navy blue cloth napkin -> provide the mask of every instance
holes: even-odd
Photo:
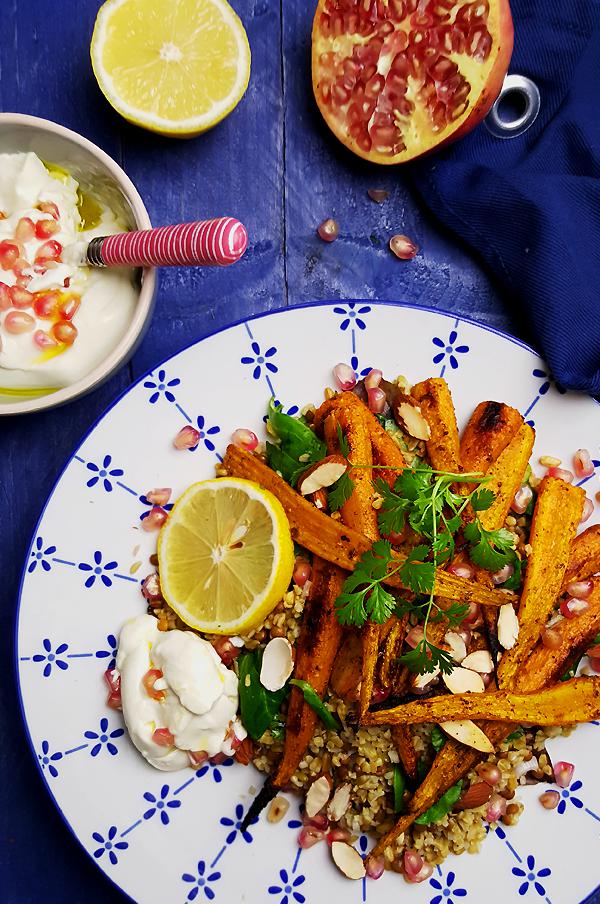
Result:
[[[600,395],[600,0],[514,0],[511,4],[515,28],[515,47],[509,72],[530,77],[538,86],[541,96],[540,116],[522,136],[506,139],[495,138],[482,122],[468,137],[415,165],[413,172],[418,190],[436,217],[473,247],[486,262],[502,285],[503,293],[515,316],[527,317],[530,339],[544,355],[557,381],[565,387]]]

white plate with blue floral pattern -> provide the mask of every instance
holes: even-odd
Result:
[[[272,826],[263,818],[242,834],[238,822],[262,779],[252,768],[231,763],[166,774],[149,767],[130,744],[119,713],[106,708],[103,672],[114,659],[117,635],[124,620],[144,610],[139,585],[157,537],[140,530],[140,521],[150,509],[143,493],[155,486],[172,486],[175,497],[193,481],[214,476],[214,467],[236,426],[259,427],[271,394],[292,414],[309,401],[319,401],[336,362],[348,362],[361,374],[375,365],[389,375],[405,374],[412,382],[434,374],[448,379],[462,423],[481,399],[501,399],[518,408],[537,429],[536,456],[549,453],[569,462],[577,446],[600,456],[600,408],[591,398],[563,393],[537,355],[518,341],[453,315],[405,306],[361,301],[329,303],[276,312],[235,325],[188,348],[141,379],[110,408],[69,460],[40,518],[25,567],[20,602],[16,651],[24,716],[35,756],[49,791],[70,828],[90,856],[120,889],[140,904],[217,901],[223,904],[312,904],[340,900],[373,904],[402,898],[418,904],[447,904],[519,901],[571,904],[582,901],[597,886],[594,864],[600,852],[600,784],[597,777],[598,723],[580,727],[572,736],[549,742],[553,757],[575,763],[575,777],[554,811],[545,811],[536,800],[545,786],[529,786],[518,793],[527,807],[517,827],[491,830],[478,856],[450,857],[425,884],[410,886],[392,872],[378,881],[349,882],[332,866],[325,843],[303,852],[297,847],[298,809],[294,800],[283,822]],[[186,422],[198,427],[201,441],[193,451],[177,452],[170,441]],[[598,489],[598,471],[586,484],[592,499]],[[365,854],[372,842],[362,835],[356,845]]]

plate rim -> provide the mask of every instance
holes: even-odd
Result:
[[[436,314],[471,325],[493,334],[539,357],[544,358],[538,349],[511,334],[471,317],[458,314],[450,310],[398,300],[383,300],[368,298],[335,298],[314,301],[272,309],[237,319],[190,342],[168,356],[159,360],[145,371],[134,381],[119,392],[87,429],[63,463],[45,500],[34,526],[23,562],[19,581],[14,621],[13,652],[13,664],[18,706],[21,717],[28,749],[44,788],[68,831],[101,875],[128,900],[138,904],[125,889],[100,866],[70,823],[43,772],[35,750],[25,710],[21,686],[18,653],[19,630],[24,583],[27,575],[27,566],[39,528],[45,515],[48,505],[74,456],[100,424],[123,399],[155,370],[166,365],[176,357],[204,341],[236,327],[268,317],[300,310],[352,303],[414,310],[430,314]],[[600,888],[599,884],[578,904],[588,904]],[[586,396],[600,406],[600,400],[583,392],[570,391],[577,395]]]

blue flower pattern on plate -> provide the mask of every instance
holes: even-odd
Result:
[[[54,763],[62,759],[63,755],[61,752],[55,752],[51,754],[48,740],[43,740],[41,746],[41,751],[37,756],[43,771],[47,768],[50,775],[55,779],[58,775],[58,771],[55,766]]]
[[[554,385],[557,391],[561,394],[565,394],[566,390],[558,383],[555,380],[551,373],[538,368],[537,368],[532,371],[532,376],[543,381],[538,391],[540,396],[542,396],[546,394],[552,385]]]
[[[220,427],[218,426],[207,427],[204,416],[201,415],[197,417],[196,422],[200,437],[208,451],[213,452],[215,451],[215,446],[209,437],[220,433]],[[192,452],[197,450],[200,444],[199,443],[189,449]]]
[[[517,867],[512,868],[512,874],[524,880],[519,887],[518,891],[519,895],[523,896],[528,892],[530,885],[536,890],[539,895],[543,897],[547,894],[543,885],[538,880],[548,877],[551,873],[551,869],[546,867],[535,871],[535,859],[533,855],[528,855],[526,863],[527,865],[527,870]]]
[[[226,838],[226,845],[232,844],[240,828],[242,818],[244,814],[244,809],[241,804],[237,804],[235,810],[235,816],[233,819],[229,817],[221,817],[220,824],[226,827],[232,827]],[[241,832],[241,837],[248,843],[252,843],[253,837],[247,829]],[[259,817],[255,817],[250,824],[252,825],[257,823]]]
[[[43,538],[38,536],[35,541],[33,549],[31,553],[31,559],[27,569],[29,574],[34,572],[39,563],[43,571],[47,572],[51,570],[51,565],[47,558],[55,553],[57,549],[55,545],[51,545],[44,548]]]
[[[84,732],[84,737],[95,742],[90,751],[91,756],[94,757],[99,754],[103,746],[105,746],[109,754],[113,756],[117,755],[118,749],[112,741],[124,735],[124,728],[115,729],[109,733],[108,730],[108,719],[104,717],[100,720],[99,731],[97,732],[89,730]]]
[[[268,894],[280,896],[277,904],[293,904],[294,901],[298,904],[304,904],[305,900],[305,896],[296,889],[305,882],[305,876],[301,874],[292,878],[285,869],[280,869],[279,874],[282,885],[268,886]]]
[[[141,503],[147,508],[140,516],[140,520],[147,518],[155,504],[149,502],[146,495],[140,495],[138,498]],[[168,512],[172,510],[174,503],[167,503],[160,507]]]
[[[583,783],[577,779],[567,788],[562,789],[560,792],[561,800],[560,800],[557,808],[557,812],[562,815],[566,809],[566,803],[568,799],[577,810],[583,808],[583,801],[573,793],[579,791],[582,787]]]
[[[43,677],[48,677],[51,675],[53,666],[55,666],[59,669],[64,671],[68,669],[68,663],[60,657],[65,653],[68,648],[68,643],[60,643],[53,652],[51,641],[46,637],[42,642],[44,653],[37,653],[31,658],[35,662],[46,662],[43,672]]]
[[[440,364],[445,358],[447,354],[451,369],[457,369],[459,365],[456,356],[458,354],[464,354],[469,352],[469,346],[465,345],[455,345],[458,336],[457,331],[453,329],[450,333],[447,342],[438,337],[434,337],[432,341],[434,345],[443,351],[435,354],[432,360],[434,364]]]
[[[275,346],[269,347],[263,354],[257,341],[252,341],[251,348],[254,356],[244,356],[240,359],[242,364],[254,365],[252,376],[256,380],[260,379],[263,366],[267,372],[274,373],[278,373],[278,368],[273,361],[267,360],[276,355],[277,350]]]
[[[456,877],[454,871],[449,871],[446,876],[444,882],[440,881],[436,878],[430,879],[430,885],[439,893],[430,899],[430,904],[441,904],[441,902],[446,902],[446,904],[455,904],[452,898],[461,898],[467,895],[466,889],[458,887],[454,887],[454,883]]]
[[[371,312],[371,307],[368,305],[360,305],[355,302],[349,302],[344,307],[338,306],[333,308],[334,312],[342,317],[340,324],[340,330],[345,331],[352,325],[358,327],[359,330],[366,330],[366,324],[361,315],[365,315]]]
[[[221,878],[221,873],[216,871],[205,876],[206,870],[206,861],[200,860],[197,865],[197,876],[187,873],[182,874],[182,880],[187,883],[194,884],[188,893],[187,900],[192,902],[196,898],[200,889],[202,889],[205,895],[208,900],[213,900],[215,896],[215,892],[209,885],[217,881]]]
[[[92,837],[100,846],[93,853],[94,859],[100,859],[107,851],[109,860],[112,865],[117,865],[118,858],[115,852],[117,850],[121,851],[126,850],[129,846],[128,842],[118,841],[114,841],[118,829],[113,825],[108,830],[106,840],[100,833],[96,832],[92,833]]]
[[[87,578],[84,586],[89,589],[93,586],[98,577],[106,587],[112,586],[112,579],[105,572],[112,571],[117,568],[118,564],[115,560],[103,564],[102,557],[102,553],[96,549],[93,555],[94,564],[84,563],[80,563],[78,567],[82,571],[91,573]]]
[[[196,773],[196,777],[203,777],[210,769],[212,772],[213,780],[219,784],[222,780],[223,776],[220,770],[220,767],[230,767],[233,763],[233,759],[227,758],[221,763],[214,764],[216,763],[209,762],[203,765]]]
[[[86,484],[88,488],[94,487],[101,479],[106,492],[112,492],[113,488],[113,482],[109,478],[115,478],[123,476],[124,472],[122,468],[111,468],[112,456],[108,454],[104,456],[101,466],[91,462],[87,462],[86,466],[89,471],[93,472],[93,476],[88,480]]]
[[[110,658],[110,661],[107,666],[107,669],[114,669],[118,646],[118,642],[114,634],[110,634],[106,637],[108,649],[97,650],[95,653],[95,657],[99,659]]]
[[[153,806],[143,813],[143,818],[146,820],[151,819],[156,812],[160,812],[160,820],[163,825],[168,825],[170,820],[167,810],[181,807],[181,801],[176,799],[169,801],[169,786],[165,783],[161,788],[159,798],[150,792],[145,792],[143,796],[146,801],[150,802]]]
[[[173,388],[180,385],[180,378],[174,378],[168,381],[166,371],[162,368],[154,379],[143,382],[144,387],[152,390],[149,399],[149,404],[155,404],[163,393],[167,402],[175,402],[175,397],[171,390]]]

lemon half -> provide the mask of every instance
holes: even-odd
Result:
[[[211,128],[233,110],[246,90],[250,72],[250,50],[246,33],[240,19],[225,0],[107,0],[98,12],[90,49],[93,69],[99,85],[110,104],[128,121],[153,131],[177,137],[190,137]]]
[[[220,478],[194,484],[178,499],[159,535],[158,552],[161,588],[167,602],[186,624],[202,632],[231,635],[248,632],[261,623],[288,589],[294,566],[294,550],[288,521],[282,506],[273,494],[253,482],[235,478]]]

